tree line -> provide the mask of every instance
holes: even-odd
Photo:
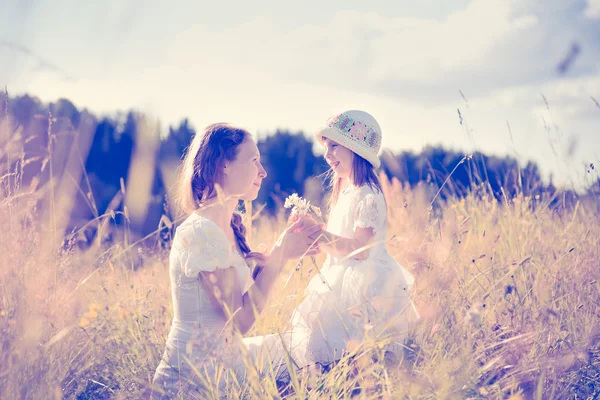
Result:
[[[24,191],[43,193],[53,190],[53,201],[62,197],[67,209],[64,228],[67,232],[76,230],[103,215],[110,215],[112,224],[126,227],[141,236],[151,234],[165,221],[173,221],[175,214],[170,196],[177,174],[177,167],[197,129],[186,118],[176,126],[169,126],[165,135],[160,124],[135,111],[116,113],[110,116],[96,116],[86,110],[80,110],[69,100],[63,99],[47,104],[29,95],[10,97],[4,92],[0,97],[2,106],[0,110],[0,149],[1,195],[6,198]],[[503,202],[520,193],[533,197],[552,196],[551,205],[558,208],[572,205],[583,196],[596,202],[600,193],[600,179],[583,194],[566,189],[559,192],[552,182],[544,182],[537,164],[531,161],[523,166],[513,157],[489,155],[478,152],[468,155],[438,146],[428,146],[418,153],[407,151],[396,154],[383,151],[381,172],[389,179],[397,179],[411,187],[426,185],[439,194],[437,198],[442,202],[449,196],[464,197],[476,187]],[[296,192],[319,204],[324,198],[320,177],[327,171],[327,165],[312,139],[303,133],[278,130],[259,139],[257,143],[268,175],[255,204],[264,206],[263,212],[274,215],[280,209],[286,196]],[[42,199],[38,199],[41,208],[50,207]]]

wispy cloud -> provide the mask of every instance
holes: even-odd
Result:
[[[224,31],[198,25],[186,27],[174,37],[167,49],[166,58],[170,64],[190,69],[204,70],[218,64],[225,66],[238,64],[243,71],[267,71],[283,79],[374,94],[440,104],[455,100],[460,88],[473,96],[486,96],[499,89],[551,82],[561,76],[571,78],[596,74],[600,49],[600,24],[585,15],[586,0],[577,0],[566,8],[557,0],[551,0],[539,8],[531,1],[513,3],[503,0],[473,0],[465,9],[453,13],[443,20],[395,17],[352,11],[339,12],[327,24],[317,25],[308,24],[289,30],[270,17],[255,17],[243,24]]]
[[[63,0],[63,8],[74,8],[78,14],[59,23],[47,23],[61,18],[56,6],[46,2],[30,15],[32,31],[17,39],[6,35],[12,52],[31,61],[21,72],[18,91],[27,91],[48,100],[65,95],[77,104],[103,113],[133,107],[151,111],[168,124],[187,116],[198,126],[225,119],[255,131],[271,131],[278,127],[309,131],[317,129],[327,116],[342,109],[362,107],[376,115],[385,131],[384,146],[398,149],[417,149],[426,144],[439,143],[457,148],[503,153],[515,146],[524,156],[544,162],[542,168],[554,168],[548,160],[546,122],[551,119],[539,93],[548,98],[553,123],[580,137],[581,160],[600,145],[596,133],[598,108],[591,100],[600,97],[600,73],[597,55],[600,51],[600,25],[594,15],[599,0],[545,0],[474,0],[436,16],[368,11],[363,6],[352,9],[352,2],[340,12],[331,7],[326,15],[310,10],[281,18],[282,7],[266,6],[262,0],[232,14],[218,5],[205,6],[198,2],[121,2],[97,3],[85,9],[75,8],[76,0]],[[79,79],[65,82],[71,75],[59,67],[64,65]],[[465,124],[460,126],[455,108],[460,107]],[[508,120],[514,140],[505,132]],[[0,50],[0,71],[6,65]],[[30,49],[44,50],[36,56]]]
[[[588,0],[587,2],[587,6],[585,10],[585,15],[589,18],[596,19],[600,19],[600,0]]]
[[[57,65],[45,59],[37,54],[29,48],[20,44],[4,40],[0,40],[0,46],[22,55],[34,62],[32,69],[32,72],[49,72],[54,73],[62,80],[69,82],[75,82],[78,80],[69,73]]]

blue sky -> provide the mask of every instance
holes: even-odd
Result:
[[[0,84],[6,84],[12,94],[30,93],[48,102],[65,96],[77,105],[102,114],[135,107],[157,116],[166,126],[188,116],[197,128],[216,121],[230,121],[261,135],[281,127],[309,132],[318,128],[332,113],[360,107],[376,116],[384,131],[383,146],[393,150],[419,150],[428,144],[440,144],[467,152],[475,150],[537,161],[545,173],[552,172],[556,180],[581,187],[590,177],[583,165],[600,162],[600,109],[592,99],[600,100],[600,0],[548,1],[472,0],[442,1],[316,1],[292,2],[269,1],[235,2],[110,0],[86,4],[72,0],[0,0]],[[463,125],[459,121],[457,107],[462,111]]]

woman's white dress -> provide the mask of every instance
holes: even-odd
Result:
[[[240,356],[240,340],[220,309],[213,305],[202,283],[199,273],[203,271],[213,272],[217,269],[235,268],[240,281],[243,294],[252,282],[249,268],[242,257],[233,247],[223,231],[212,221],[193,212],[177,229],[170,254],[170,277],[174,315],[164,354],[155,372],[153,385],[160,387],[167,393],[164,397],[169,398],[178,393],[185,393],[186,398],[194,398],[193,393],[200,397],[198,389],[204,386],[204,379],[208,378],[212,385],[222,387],[227,379],[231,378],[231,372],[240,377],[245,373]],[[216,370],[223,366],[227,372],[218,383],[214,381]]]
[[[350,238],[354,236],[357,228],[372,228],[375,236],[366,259],[361,260],[352,256],[328,256],[319,273],[312,278],[304,293],[305,298],[294,311],[291,318],[291,330],[281,333],[244,339],[244,343],[253,355],[261,362],[269,362],[274,366],[285,364],[288,354],[292,360],[292,366],[300,368],[315,363],[327,364],[340,359],[343,352],[350,351],[368,335],[391,334],[395,342],[388,345],[390,351],[398,351],[403,335],[411,323],[417,320],[419,316],[409,294],[415,278],[386,251],[387,209],[385,198],[379,190],[364,185],[360,187],[351,186],[340,195],[329,216],[327,231],[339,236]]]

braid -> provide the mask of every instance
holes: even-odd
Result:
[[[256,266],[252,270],[252,276],[254,280],[262,269],[265,262],[265,255],[261,253],[252,251],[246,240],[246,228],[242,221],[242,216],[238,213],[234,213],[232,217],[230,225],[231,225],[237,244],[242,253],[243,257],[247,260],[251,260]]]

